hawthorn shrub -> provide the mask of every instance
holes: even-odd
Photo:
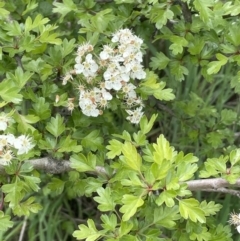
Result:
[[[240,54],[240,1],[206,0],[67,0],[60,1],[41,0],[0,1],[0,59],[0,109],[0,188],[1,192],[0,211],[0,240],[42,240],[169,241],[185,241],[189,240],[206,241],[222,241],[239,240],[240,224],[239,206],[240,166],[239,132]]]

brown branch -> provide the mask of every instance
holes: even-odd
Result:
[[[193,180],[186,182],[190,191],[196,191],[215,192],[224,193],[236,196],[240,198],[240,190],[229,189],[228,187],[232,186],[233,187],[240,187],[240,179],[238,179],[234,185],[229,184],[225,179],[221,178],[212,178],[208,179]]]
[[[71,169],[70,165],[70,161],[66,160],[57,161],[49,157],[44,157],[46,158],[42,158],[30,160],[28,162],[34,167],[32,168],[45,171],[48,173],[54,174],[58,174],[70,171]]]
[[[185,182],[188,186],[188,190],[193,191],[200,191],[213,192],[226,193],[240,197],[240,190],[231,189],[230,187],[240,187],[240,178],[238,179],[234,185],[229,184],[225,179],[221,178],[210,178],[208,179],[203,179],[193,180]],[[48,157],[43,157],[45,158],[34,159],[26,161],[32,165],[34,169],[41,170],[45,171],[46,173],[57,174],[63,173],[72,170],[70,166],[70,161],[68,160],[64,160],[58,161]],[[106,174],[106,172],[105,168],[100,166],[96,166],[96,173],[99,173]],[[0,173],[5,173],[4,168],[4,166],[0,166]]]
[[[240,179],[238,179],[236,183],[233,185],[229,184],[225,179],[221,178],[209,178],[211,179],[207,179],[193,180],[185,182],[188,184],[188,189],[192,191],[203,190],[203,189],[207,190],[209,189],[216,190],[220,188],[227,187],[231,186],[240,187]]]

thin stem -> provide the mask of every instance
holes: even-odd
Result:
[[[18,241],[23,241],[24,240],[23,237],[24,239],[24,234],[26,229],[27,223],[27,218],[25,218],[23,222],[23,223],[20,234]]]

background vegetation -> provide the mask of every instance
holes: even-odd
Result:
[[[240,5],[239,1],[209,0],[95,0],[65,0],[61,1],[41,0],[0,1],[0,47],[1,51],[0,78],[1,115],[8,114],[11,119],[4,133],[11,133],[17,136],[24,134],[33,138],[35,146],[29,153],[16,158],[7,166],[1,166],[0,185],[1,189],[0,240],[10,241],[21,240],[35,241],[52,240],[66,241],[79,239],[94,240],[184,240],[240,240],[236,230],[228,224],[230,213],[239,211],[238,179],[240,172],[239,142],[240,108],[239,103],[240,83],[239,77],[240,49]],[[86,42],[93,44],[98,54],[104,44],[109,44],[112,34],[127,27],[145,42],[141,50],[144,54],[143,65],[147,73],[146,79],[132,82],[138,86],[137,92],[144,101],[144,117],[141,124],[135,125],[128,122],[121,101],[115,98],[101,116],[96,118],[83,115],[78,105],[77,81],[62,86],[64,75],[74,68],[77,47]],[[187,186],[180,185],[184,181],[223,177],[232,184],[231,188],[205,188],[187,193]],[[138,197],[130,217],[126,218],[127,201],[123,197]],[[181,169],[167,141],[176,151],[186,153],[186,160],[179,154],[178,158],[184,160]],[[154,185],[144,194],[139,194],[145,187],[140,186],[152,181]],[[68,111],[69,98],[74,98],[74,111]],[[186,209],[180,210],[181,200],[189,200]],[[189,176],[181,182],[180,173],[189,172]],[[160,193],[167,193],[168,189],[170,193],[159,200]],[[167,172],[160,177],[154,171],[161,173],[161,169]],[[140,166],[137,151],[143,159]],[[161,220],[150,219],[160,215]],[[155,154],[163,161],[157,162]],[[89,219],[94,221],[97,231]]]

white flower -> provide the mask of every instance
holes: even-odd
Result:
[[[28,153],[30,149],[32,149],[34,145],[31,142],[31,138],[27,136],[23,135],[22,135],[17,138],[16,138],[14,143],[14,147],[18,150],[17,155],[22,155],[20,154]]]
[[[234,212],[230,214],[230,218],[229,223],[232,225],[236,226],[237,231],[240,233],[240,214],[237,214]]]
[[[68,109],[72,114],[72,110],[73,111],[75,106],[74,105],[73,100],[74,102],[74,98],[68,98],[67,110]]]
[[[79,63],[75,64],[75,68],[76,74],[81,74],[81,73],[86,77],[91,77],[95,76],[98,69],[98,65],[97,64],[92,58],[92,54],[87,54],[87,55],[84,62],[83,63]]]
[[[65,73],[67,74],[63,77],[63,80],[62,85],[66,85],[69,79],[70,81],[70,79],[73,80],[73,79],[72,75],[68,72],[69,73]]]
[[[15,137],[13,134],[7,134],[6,138],[7,136],[7,141],[9,144],[9,145],[13,146],[16,138]]]
[[[102,60],[106,60],[110,58],[113,54],[114,52],[113,48],[109,47],[108,45],[104,45],[103,47],[103,51],[99,53],[101,54],[99,55]]]
[[[97,109],[97,105],[93,104],[87,104],[83,110],[82,108],[83,113],[87,116],[97,117],[100,113],[99,109]]]
[[[101,91],[102,98],[105,100],[111,100],[112,98],[112,96],[106,89],[102,88]]]
[[[122,88],[123,93],[125,94],[125,98],[129,99],[128,98],[134,99],[137,98],[137,95],[135,91],[136,87],[136,86],[131,83],[126,83],[128,84],[125,84]]]
[[[3,165],[8,165],[10,164],[12,159],[13,159],[13,154],[11,150],[8,150],[4,152],[0,155],[0,164]]]
[[[136,64],[132,67],[132,71],[130,73],[130,77],[133,79],[142,79],[146,78],[146,72],[143,70],[141,65],[137,64]]]
[[[77,50],[77,55],[80,57],[82,57],[85,53],[93,51],[93,47],[90,43],[86,43],[84,44],[79,46]]]
[[[122,87],[121,78],[119,78],[119,75],[115,75],[117,74],[113,75],[112,74],[111,78],[108,79],[110,80],[105,81],[105,83],[106,89],[110,90],[113,89],[117,91],[121,89]]]
[[[97,117],[99,114],[99,110],[97,109],[96,98],[98,98],[97,93],[93,91],[84,91],[84,90],[80,92],[79,105],[82,111],[85,115],[90,116]]]
[[[0,135],[0,150],[1,152],[4,148],[9,146],[9,143],[7,135]]]
[[[0,131],[2,131],[6,130],[10,119],[5,113],[2,113],[0,116]]]
[[[133,110],[126,110],[126,111],[129,115],[126,119],[130,121],[131,123],[138,124],[140,121],[143,114],[142,109],[142,107],[138,107],[138,108],[132,111]]]
[[[131,31],[132,30],[126,29],[121,29],[118,31],[113,35],[112,42],[118,42],[126,44],[130,42],[133,37],[133,35]]]

